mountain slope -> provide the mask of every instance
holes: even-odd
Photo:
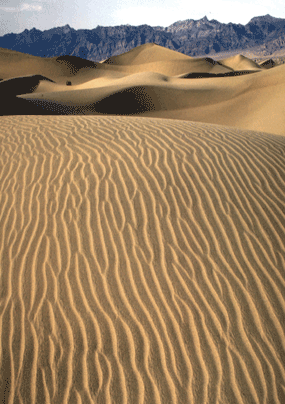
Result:
[[[153,27],[146,25],[136,26],[124,25],[112,27],[105,27],[99,26],[90,30],[85,29],[75,30],[68,25],[43,31],[34,28],[18,34],[7,34],[0,38],[0,47],[14,50],[38,56],[51,57],[65,55],[77,56],[94,61],[101,61],[115,55],[119,55],[145,43],[152,43],[193,56],[260,47],[264,55],[268,55],[272,53],[285,48],[285,19],[277,18],[267,15],[253,18],[245,25],[230,23],[226,24],[213,20],[209,21],[206,16],[199,20],[188,20],[176,22],[168,27]]]

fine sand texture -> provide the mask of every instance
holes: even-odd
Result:
[[[187,120],[124,116],[1,116],[0,140],[0,401],[9,404],[80,404],[268,404],[285,403],[285,136]],[[269,89],[265,85],[279,75],[284,77],[284,69],[275,68],[246,76],[210,79],[213,93],[205,84],[205,93],[214,94],[219,80],[255,80],[241,97],[250,97],[251,103],[260,102],[261,110],[265,100],[257,95],[270,94],[278,113],[278,104],[282,99],[277,87]],[[194,83],[197,98],[202,101],[199,86],[198,79]],[[53,82],[43,81],[39,86],[55,86]],[[258,111],[249,111],[252,117],[258,117]],[[221,108],[227,108],[221,99]]]

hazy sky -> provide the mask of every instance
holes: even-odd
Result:
[[[196,1],[180,0],[105,0],[0,0],[0,35],[13,32],[18,33],[34,27],[41,30],[47,29],[68,24],[75,29],[84,28],[91,29],[98,25],[105,26],[111,26],[125,24],[136,25],[147,24],[153,26],[161,25],[165,27],[179,20],[203,18],[206,14],[209,19],[215,19],[221,22],[230,22],[246,24],[252,17],[269,14],[275,17],[285,18],[285,9],[284,0],[200,0]]]

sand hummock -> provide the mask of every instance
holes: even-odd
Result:
[[[196,59],[153,45],[147,45],[101,63],[95,63],[72,57],[44,59],[5,50],[0,51],[0,88],[3,100],[0,134],[0,397],[3,403],[174,404],[283,403],[285,399],[285,126],[285,71],[283,66],[266,69],[256,67],[242,57],[215,62],[207,58]],[[210,77],[194,78],[192,73],[207,73]],[[228,72],[244,72],[234,76]]]

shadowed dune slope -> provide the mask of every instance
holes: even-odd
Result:
[[[276,64],[273,59],[269,58],[271,59],[268,59],[259,63],[260,66],[267,69],[273,68]]]
[[[66,116],[11,116],[1,118],[0,137],[0,261],[1,303],[0,310],[0,396],[5,403],[102,404],[149,403],[160,404],[285,403],[285,337],[284,333],[285,297],[285,137],[201,123],[138,117]]]
[[[53,83],[53,81],[43,76],[39,75],[33,75],[29,76],[23,77],[18,77],[1,81],[0,84],[0,92],[2,95],[5,94],[5,96],[10,97],[17,95],[34,92],[39,85],[41,81],[45,81],[49,83]]]
[[[211,73],[206,72],[192,73],[188,73],[177,76],[180,78],[188,78],[192,79],[197,78],[208,78],[227,77],[233,77],[250,74],[255,73],[261,71],[259,70],[242,70],[234,71],[235,70],[223,73],[215,73],[209,72]]]

